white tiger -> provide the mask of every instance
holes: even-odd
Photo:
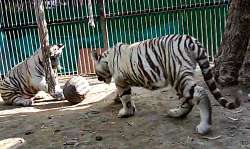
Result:
[[[8,73],[2,81],[0,85],[0,92],[1,96],[5,103],[9,105],[26,106],[31,106],[33,103],[34,98],[36,98],[35,96],[38,92],[39,91],[43,91],[48,92],[48,86],[45,79],[45,73],[43,60],[42,51],[41,49],[38,49],[32,56],[26,59],[22,62],[13,67]],[[52,67],[55,71],[59,66],[59,59],[61,55],[64,45],[60,44],[58,45],[54,45],[50,46],[50,58],[52,66]],[[54,97],[63,99],[64,98],[62,90],[58,82],[56,74],[55,76],[56,80],[55,93]]]
[[[224,98],[219,90],[216,86],[211,70],[205,48],[194,38],[190,36],[173,34],[139,42],[128,45],[128,44],[119,43],[112,48],[107,50],[101,55],[97,55],[96,50],[92,53],[96,63],[95,68],[98,80],[103,81],[106,83],[110,83],[113,76],[116,85],[118,94],[122,103],[123,107],[119,112],[118,117],[126,117],[133,116],[135,112],[135,105],[133,101],[131,101],[131,86],[141,86],[153,90],[164,87],[170,84],[177,92],[180,98],[184,101],[182,105],[177,108],[169,110],[168,115],[172,117],[179,117],[186,116],[191,111],[194,104],[198,105],[200,111],[201,121],[197,128],[198,133],[202,134],[206,134],[209,130],[212,123],[211,110],[212,112],[211,104],[205,89],[197,84],[194,78],[194,75],[196,67],[196,63],[198,63],[201,69],[205,81],[211,92],[219,103],[225,108],[232,109],[239,107],[240,103],[238,99],[234,102],[229,102]]]

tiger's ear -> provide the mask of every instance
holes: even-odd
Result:
[[[58,46],[61,51],[64,47],[64,46],[65,45],[61,44],[56,45]]]
[[[98,60],[98,55],[96,50],[92,50],[91,53],[93,59],[96,63]]]
[[[58,55],[60,55],[61,54],[63,49],[64,49],[64,45],[62,44],[58,44],[57,47],[58,45],[58,49],[57,49],[55,54]]]

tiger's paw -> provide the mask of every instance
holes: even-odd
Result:
[[[64,100],[65,98],[63,92],[63,90],[57,90],[53,95],[52,93],[52,97],[56,98],[58,100]]]
[[[43,91],[39,91],[34,97],[33,100],[39,100],[44,99],[49,100],[47,99],[52,99],[52,96],[49,94]]]
[[[210,125],[206,123],[200,123],[196,128],[196,130],[199,134],[204,135],[208,133],[210,131],[211,125]]]
[[[168,117],[175,118],[180,118],[184,117],[191,111],[193,106],[186,104],[183,105],[176,108],[170,109],[167,114]]]
[[[56,93],[52,95],[52,96],[58,100],[64,100],[65,98],[63,94],[64,93]]]
[[[119,114],[118,112],[118,117],[121,118],[126,118],[130,117],[134,115],[136,110],[135,111],[135,107],[132,106],[131,108],[124,108],[120,109]]]
[[[27,106],[32,106],[33,102],[33,100],[29,99],[22,99],[18,98],[20,99],[16,99],[13,101],[13,105],[20,106],[29,107]]]

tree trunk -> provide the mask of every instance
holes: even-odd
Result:
[[[250,0],[232,0],[230,5],[229,14],[228,18],[227,19],[226,27],[222,40],[221,46],[219,50],[219,52],[215,58],[215,65],[214,70],[215,78],[220,85],[225,86],[233,85],[238,83],[238,81],[239,71],[243,62],[247,47],[250,35]]]
[[[43,56],[43,60],[45,69],[45,75],[46,81],[48,85],[48,91],[50,94],[54,94],[55,92],[55,85],[56,83],[55,78],[54,76],[56,75],[53,69],[52,69],[50,57],[50,49],[48,39],[48,32],[47,25],[45,17],[44,9],[43,0],[34,0],[34,4],[35,8],[36,19],[38,27],[40,39],[42,52]]]
[[[250,84],[250,40],[249,40],[247,49],[244,60],[243,64],[239,72],[239,76],[238,80],[241,85],[248,86],[249,88]]]

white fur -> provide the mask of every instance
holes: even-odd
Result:
[[[33,104],[33,101],[35,97],[35,94],[39,91],[43,91],[48,92],[48,86],[45,80],[45,72],[43,67],[39,63],[40,60],[41,62],[43,57],[42,52],[42,50],[40,49],[30,57],[28,58],[11,69],[2,82],[0,86],[0,92],[3,99],[7,104],[12,104],[22,106],[29,106]],[[56,73],[52,73],[53,77],[56,79],[55,94],[51,96],[53,96],[57,98],[64,98],[63,94],[62,89],[61,89],[57,79]],[[54,46],[50,46],[51,54],[59,59],[59,57],[61,53],[64,46],[62,45],[52,45]],[[20,85],[18,86],[12,83],[10,79],[12,79],[15,78],[14,82],[18,81]],[[22,75],[22,79],[24,80],[24,83],[17,79]],[[38,68],[40,72],[37,71]],[[18,93],[15,91],[19,91]],[[56,64],[58,63],[53,63]]]

